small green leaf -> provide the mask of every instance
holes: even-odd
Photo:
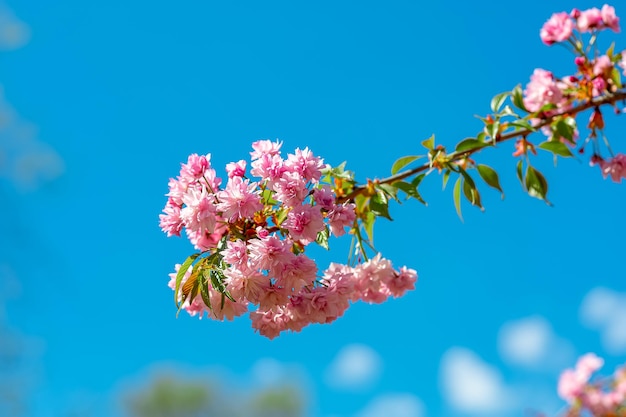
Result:
[[[529,112],[528,111],[525,106],[523,100],[523,93],[521,87],[521,85],[518,85],[513,89],[512,94],[512,101],[515,106],[520,109],[524,111]]]
[[[329,250],[328,240],[329,238],[329,230],[327,225],[322,231],[318,232],[316,239],[316,243],[320,245],[322,247],[327,250]]]
[[[442,190],[445,190],[451,172],[449,169],[445,171],[442,176]]]
[[[415,186],[417,188],[426,175],[426,173],[422,173],[422,174],[416,176],[411,182],[411,184]]]
[[[365,220],[363,220],[363,224],[368,238],[369,242],[373,244],[374,240],[374,222],[375,224],[376,215],[370,211],[368,211]]]
[[[488,143],[482,142],[476,139],[472,138],[466,138],[460,142],[456,145],[455,150],[457,153],[461,153],[473,150],[482,148],[491,145]]]
[[[531,125],[528,121],[524,119],[523,119],[518,120],[509,122],[509,126],[511,126],[519,128],[523,130],[536,131],[536,128]]]
[[[506,99],[511,93],[509,92],[502,92],[504,93],[497,94],[491,101],[491,110],[494,112],[498,112],[501,107],[504,103]]]
[[[405,156],[400,158],[396,160],[392,166],[391,170],[391,174],[394,175],[403,168],[416,160],[421,158],[425,156],[421,155],[412,155],[410,156]]]
[[[461,207],[461,202],[460,198],[461,194],[461,183],[462,179],[460,176],[456,181],[453,190],[453,199],[457,214],[461,221],[463,222],[462,212]]]
[[[370,198],[369,208],[371,212],[378,216],[384,217],[390,220],[394,220],[389,216],[388,205],[388,201],[384,194],[385,193],[380,192]]]
[[[525,184],[528,194],[533,197],[538,198],[544,200],[548,205],[552,205],[546,198],[548,190],[548,186],[547,182],[542,174],[532,166],[528,166],[526,170]]]
[[[611,78],[617,89],[621,89],[622,87],[621,76],[621,72],[615,67],[614,67],[611,73]]]
[[[464,176],[463,183],[463,191],[466,198],[471,204],[477,206],[482,209],[480,194],[474,184],[470,184]]]
[[[377,187],[384,192],[387,196],[392,198],[397,201],[399,201],[397,197],[397,189],[391,185],[386,183],[384,184],[379,184]]]
[[[476,167],[479,174],[484,181],[491,187],[500,191],[502,195],[502,198],[504,198],[504,194],[499,182],[499,178],[497,172],[492,168],[486,165],[480,165],[480,164]]]
[[[206,306],[212,311],[212,307],[210,297],[209,285],[210,275],[210,270],[206,269],[202,271],[202,275],[200,279],[200,293],[203,301]]]
[[[433,150],[434,148],[434,143],[435,137],[433,134],[432,136],[425,140],[420,143],[425,147],[425,148],[429,150]]]
[[[573,139],[576,127],[575,119],[569,117],[564,119],[558,120],[553,126],[553,131],[560,137],[564,138],[570,142],[570,143],[574,143],[574,139]]]
[[[557,140],[556,141],[552,140],[553,141],[546,141],[538,145],[539,148],[550,152],[556,155],[559,155],[565,157],[574,157],[574,156],[568,147],[563,143]]]
[[[176,282],[174,294],[174,298],[176,306],[179,307],[178,295],[179,295],[181,283],[184,276],[187,271],[194,261],[201,253],[197,253],[189,256],[183,263],[180,267],[177,273],[176,278]]]

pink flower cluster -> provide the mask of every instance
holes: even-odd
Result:
[[[361,300],[372,303],[381,303],[390,296],[398,297],[414,287],[417,277],[415,271],[404,268],[396,271],[389,261],[378,256],[354,267],[333,264],[318,278],[317,264],[305,254],[306,247],[313,242],[324,244],[330,235],[340,236],[355,225],[355,204],[338,202],[332,187],[321,183],[323,160],[317,157],[307,148],[283,158],[280,153],[282,143],[263,140],[252,144],[250,176],[258,178],[255,182],[246,176],[247,162],[243,160],[226,165],[228,180],[224,188],[210,162],[210,156],[191,155],[181,169],[177,179],[170,179],[167,203],[160,217],[160,227],[169,236],[180,235],[183,229],[191,242],[201,253],[194,266],[187,269],[181,279],[178,272],[171,274],[170,287],[175,290],[178,304],[191,315],[207,315],[218,320],[232,319],[248,312],[251,305],[259,306],[250,313],[253,327],[271,339],[286,330],[298,331],[310,323],[329,323],[343,314],[351,302]]]
[[[592,157],[591,162],[592,166],[597,164],[600,168],[603,176],[606,179],[609,175],[614,182],[621,183],[621,180],[626,178],[626,154],[618,154],[613,157],[607,160],[597,156]]]
[[[615,13],[615,9],[611,6],[605,4],[601,9],[593,8],[583,11],[574,8],[570,13],[562,12],[553,14],[540,30],[540,35],[541,39],[545,44],[550,45],[568,40],[572,36],[574,29],[578,29],[579,32],[584,33],[599,30],[610,29],[616,32],[620,32],[619,19]]]
[[[567,415],[571,417],[584,415],[585,410],[595,416],[624,415],[615,413],[619,409],[626,413],[626,368],[619,369],[615,372],[613,380],[608,387],[601,383],[590,383],[591,375],[603,366],[603,360],[591,352],[581,357],[577,363],[575,369],[567,369],[561,374],[558,385],[558,395],[568,402],[572,407]]]

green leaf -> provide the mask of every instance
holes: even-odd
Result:
[[[520,109],[524,111],[529,112],[528,111],[525,106],[523,100],[523,93],[521,87],[521,85],[518,85],[513,89],[512,94],[512,101],[515,106]]]
[[[517,176],[520,182],[524,188],[525,191],[526,189],[522,173],[522,166],[523,164],[521,159],[520,159],[517,164],[516,169]]]
[[[518,120],[509,122],[509,126],[511,126],[519,128],[523,130],[536,131],[536,128],[532,126],[529,122],[524,119],[523,119]]]
[[[375,224],[376,215],[370,211],[368,211],[365,220],[363,220],[363,224],[368,238],[369,242],[373,244],[374,240],[374,222]]]
[[[212,307],[210,297],[209,285],[210,275],[210,270],[206,269],[202,271],[202,275],[200,281],[200,293],[203,301],[206,306],[212,311]]]
[[[385,193],[380,192],[370,198],[369,208],[371,212],[378,216],[384,217],[390,220],[394,220],[389,216],[388,205],[388,201],[384,194]]]
[[[570,142],[570,143],[574,143],[574,135],[576,127],[576,123],[574,118],[568,117],[567,118],[558,120],[553,126],[554,132],[560,137],[564,138]]]
[[[504,103],[506,99],[511,93],[509,92],[505,92],[498,94],[492,98],[491,103],[491,109],[494,113],[499,111],[499,110]]]
[[[403,168],[416,160],[421,158],[425,156],[423,155],[412,155],[410,156],[405,156],[400,158],[396,160],[392,166],[391,170],[391,174],[394,175]]]
[[[477,189],[473,183],[471,185],[464,176],[462,185],[463,187],[463,192],[467,200],[473,205],[477,206],[482,209],[481,200],[480,195]]]
[[[442,190],[445,190],[451,172],[448,168],[443,174],[442,179]]]
[[[411,184],[415,186],[417,188],[426,175],[426,173],[422,173],[422,174],[416,176],[411,182]]]
[[[322,247],[327,250],[329,250],[328,240],[329,238],[329,230],[327,225],[322,231],[318,232],[316,239],[316,243],[318,244]]]
[[[432,135],[432,136],[425,140],[420,143],[425,147],[425,148],[429,150],[433,150],[434,149],[434,145],[435,135]]]
[[[201,253],[197,253],[189,256],[183,263],[180,267],[177,273],[176,278],[176,282],[174,294],[174,298],[176,306],[179,307],[178,295],[180,291],[181,282],[185,274],[189,268],[195,260]]]
[[[542,174],[532,166],[528,166],[526,170],[525,184],[528,194],[534,197],[545,201],[548,205],[552,205],[546,198],[548,190],[548,186],[547,182]]]
[[[614,67],[611,73],[611,78],[617,89],[621,89],[622,87],[621,76],[621,72],[615,67]]]
[[[461,207],[461,202],[460,198],[461,194],[461,183],[462,179],[460,176],[456,181],[453,190],[453,198],[457,214],[461,221],[463,222],[462,212]]]
[[[482,142],[476,139],[472,138],[466,138],[460,142],[456,145],[455,150],[457,153],[461,153],[473,150],[482,148],[491,145],[488,143]]]
[[[499,182],[499,178],[497,172],[492,168],[486,165],[482,165],[478,164],[476,168],[481,178],[491,187],[500,191],[502,195],[502,198],[504,198],[504,194]]]
[[[384,192],[387,196],[392,198],[397,201],[399,201],[397,197],[397,189],[391,185],[386,183],[384,184],[379,184],[377,187]]]
[[[574,156],[568,147],[563,143],[557,140],[556,141],[552,140],[552,141],[548,140],[538,145],[539,148],[550,152],[556,155],[559,155],[565,157],[574,157]]]

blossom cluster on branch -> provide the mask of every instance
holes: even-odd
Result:
[[[612,378],[592,381],[591,376],[604,365],[604,361],[593,353],[589,353],[578,359],[575,369],[567,369],[561,374],[558,385],[558,395],[569,404],[565,417],[578,417],[589,415],[596,417],[612,417],[626,416],[626,367],[617,369]]]
[[[171,274],[170,286],[174,291],[177,306],[192,315],[207,316],[219,320],[232,319],[248,312],[251,304],[258,307],[250,313],[253,327],[263,335],[272,338],[286,330],[298,331],[310,323],[329,323],[343,314],[351,302],[361,300],[372,303],[381,303],[391,296],[398,297],[414,287],[417,276],[414,270],[403,268],[395,270],[390,262],[379,254],[355,266],[333,264],[319,275],[316,263],[305,254],[308,244],[315,243],[327,248],[329,235],[342,236],[346,227],[353,228],[355,220],[355,205],[349,202],[337,203],[334,190],[321,179],[330,169],[307,148],[303,150],[297,149],[284,160],[280,153],[281,143],[262,140],[252,144],[250,177],[259,179],[253,182],[247,175],[247,162],[243,160],[226,165],[228,179],[225,187],[210,163],[210,155],[190,155],[176,179],[170,179],[168,200],[160,219],[160,227],[170,236],[180,236],[183,229],[190,241],[199,252],[191,256]]]
[[[170,179],[167,203],[160,217],[160,226],[168,236],[185,234],[198,251],[179,265],[170,282],[177,307],[192,314],[224,320],[250,312],[254,329],[271,338],[286,330],[298,331],[309,323],[329,323],[341,315],[356,299],[378,304],[391,296],[397,297],[415,286],[417,273],[405,267],[397,270],[376,251],[373,242],[373,226],[378,217],[390,219],[389,202],[413,198],[425,204],[418,186],[431,173],[441,173],[444,188],[454,176],[453,201],[460,218],[462,196],[472,205],[483,209],[477,178],[504,195],[497,171],[475,161],[474,154],[515,138],[516,173],[524,191],[548,203],[548,180],[533,165],[532,157],[539,150],[551,153],[555,158],[582,155],[591,147],[590,164],[599,166],[604,177],[619,182],[626,177],[626,155],[613,153],[605,133],[604,109],[610,106],[617,115],[623,113],[626,96],[621,77],[626,74],[626,51],[618,53],[614,45],[600,53],[597,41],[601,31],[620,31],[619,19],[612,6],[556,13],[540,29],[540,38],[547,45],[562,45],[574,55],[572,72],[560,78],[547,69],[536,68],[524,90],[519,84],[513,90],[496,95],[491,101],[491,113],[480,118],[484,128],[474,136],[463,139],[451,151],[435,141],[435,135],[421,142],[426,154],[401,156],[391,167],[391,176],[358,184],[353,173],[345,169],[345,162],[337,167],[327,165],[307,148],[297,150],[285,158],[280,154],[281,143],[262,140],[253,143],[249,174],[247,161],[230,162],[226,167],[228,179],[225,185],[212,166],[209,155],[190,155],[176,179]],[[321,273],[316,263],[304,253],[313,242],[327,249],[330,236],[343,236],[347,231],[354,241],[347,265],[333,264]],[[591,114],[583,126],[578,120],[585,111]],[[583,140],[581,130],[588,132]]]

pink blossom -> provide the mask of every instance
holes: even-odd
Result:
[[[185,206],[180,213],[180,217],[183,221],[187,229],[191,231],[205,230],[209,232],[213,232],[216,222],[216,208],[213,202],[213,196],[208,194],[206,189],[190,188],[183,197],[183,202]]]
[[[252,271],[243,273],[237,266],[232,266],[224,271],[226,285],[229,292],[236,300],[246,301],[251,303],[258,304],[262,296],[269,284],[269,278],[261,273]]]
[[[321,174],[321,170],[324,166],[322,159],[315,157],[308,147],[303,150],[296,149],[294,154],[289,154],[285,165],[289,171],[297,173],[305,179],[305,180],[315,182],[319,181]]]
[[[593,71],[594,75],[603,76],[609,74],[613,67],[613,65],[610,59],[607,55],[603,55],[598,57],[593,64]]]
[[[558,87],[553,75],[551,72],[541,69],[535,69],[530,81],[527,85],[524,91],[524,106],[531,112],[535,112],[542,108],[545,105],[551,103],[558,106],[563,104],[564,98],[561,89]]]
[[[588,380],[579,373],[571,369],[567,369],[561,373],[557,387],[558,395],[565,400],[572,401],[581,394]]]
[[[244,160],[240,160],[237,162],[231,162],[226,165],[226,170],[229,178],[236,177],[241,177],[245,176],[247,162]]]
[[[597,77],[593,79],[591,83],[593,88],[592,89],[592,95],[595,97],[599,96],[605,91],[607,86],[606,82],[603,78],[599,77]]]
[[[253,152],[250,152],[251,158],[253,160],[259,159],[264,155],[274,156],[279,154],[282,143],[276,140],[276,142],[272,142],[269,140],[260,140],[252,143]]]
[[[239,219],[251,218],[255,212],[262,210],[263,206],[260,200],[260,197],[256,191],[257,183],[250,183],[247,179],[245,180],[240,177],[236,176],[230,178],[225,189],[217,194],[218,199],[217,210],[224,212],[222,216],[232,223]]]
[[[300,254],[291,258],[289,262],[285,262],[282,266],[282,270],[277,277],[276,284],[281,287],[298,292],[304,287],[308,285],[312,286],[316,278],[318,268],[314,261],[304,254]]]
[[[303,291],[297,296],[292,297],[292,302],[298,317],[305,317],[309,322],[322,324],[332,322],[342,315],[349,306],[347,299],[332,291],[328,287],[317,287],[310,291]]]
[[[275,192],[274,198],[289,207],[294,207],[301,204],[307,196],[309,192],[306,186],[306,179],[299,174],[294,172],[286,172],[276,183],[275,181],[273,188]]]
[[[417,280],[417,273],[415,270],[402,267],[399,274],[388,275],[385,284],[391,294],[396,298],[404,295],[406,291],[415,289],[415,284]]]
[[[570,17],[566,12],[554,13],[549,20],[544,24],[540,32],[541,40],[547,45],[551,45],[557,42],[561,42],[568,39],[571,35],[574,28],[574,23]]]
[[[245,242],[240,240],[234,241],[227,241],[227,247],[222,252],[222,254],[224,261],[243,273],[246,273],[250,271],[248,264],[248,260],[247,247]]]
[[[590,378],[592,374],[603,366],[604,361],[593,353],[587,353],[578,359],[576,366],[576,372],[582,376],[586,381]]]
[[[227,298],[219,292],[212,289],[209,284],[211,308],[207,315],[209,317],[222,322],[225,319],[231,321],[236,317],[240,316],[248,312],[248,304],[247,300],[233,301]]]
[[[256,269],[261,269],[268,270],[272,269],[281,270],[284,263],[290,261],[290,256],[294,255],[290,252],[291,242],[283,240],[273,234],[264,239],[252,239],[248,241],[249,259],[252,267]]]
[[[618,154],[609,160],[600,160],[600,167],[604,178],[610,176],[613,181],[620,183],[623,178],[626,178],[626,154]]]
[[[291,319],[287,311],[281,307],[276,307],[267,311],[257,310],[249,314],[252,320],[252,327],[258,331],[262,335],[271,339],[277,337],[282,331],[287,330]]]
[[[349,266],[335,263],[331,263],[328,268],[324,271],[323,280],[326,286],[330,288],[338,294],[350,301],[356,301],[360,299],[360,295],[356,288],[357,281],[359,278],[355,272],[355,269]]]
[[[272,309],[276,307],[282,307],[286,305],[289,301],[289,296],[291,291],[285,288],[274,285],[266,285],[263,291],[260,295],[258,302],[260,310],[268,310]]]
[[[182,207],[183,201],[183,197],[187,191],[189,183],[179,176],[177,180],[170,177],[168,187],[169,191],[166,195],[172,203]]]
[[[321,207],[326,210],[330,210],[333,208],[335,200],[335,194],[332,190],[329,185],[324,185],[320,188],[313,189],[313,196],[315,203]]]
[[[252,162],[251,167],[251,175],[261,178],[261,182],[267,181],[268,187],[272,187],[275,182],[279,180],[287,169],[284,165],[284,162],[280,155],[273,155],[267,154],[260,157],[260,158]]]
[[[212,233],[207,230],[199,229],[195,231],[188,228],[186,229],[186,233],[189,240],[194,246],[197,249],[201,251],[206,251],[214,249],[226,230],[226,226],[222,223],[217,223],[215,228]],[[220,219],[217,217],[216,221]]]
[[[181,164],[181,177],[185,178],[194,179],[198,179],[202,177],[205,173],[206,169],[210,167],[210,160],[211,156],[210,154],[204,155],[199,155],[194,153],[194,154],[189,155],[188,160],[186,164]]]
[[[390,294],[389,290],[384,283],[393,277],[394,271],[389,260],[383,258],[378,254],[366,262],[355,267],[355,273],[357,280],[355,287],[360,293],[362,300],[371,303],[381,303],[385,301]]]
[[[600,10],[594,7],[594,8],[589,9],[581,12],[579,17],[577,19],[577,25],[580,32],[589,32],[594,29],[602,28],[603,22],[602,15]]]
[[[345,232],[344,227],[352,227],[356,218],[355,208],[357,207],[352,203],[345,203],[340,205],[333,205],[333,208],[328,212],[327,217],[329,221],[329,225],[332,233],[336,236],[342,236]]]
[[[601,15],[602,21],[605,27],[612,29],[615,33],[620,33],[619,18],[616,16],[614,7],[604,4],[600,11]]]
[[[324,230],[325,225],[319,207],[315,206],[306,205],[304,206],[297,207],[288,213],[286,220],[283,222],[282,226],[289,230],[290,234],[294,240],[298,240],[305,244],[315,241],[318,233]]]
[[[183,227],[183,222],[180,216],[180,207],[176,205],[173,205],[168,202],[162,211],[166,214],[159,214],[160,222],[159,224],[163,232],[167,233],[168,238],[173,235],[180,236],[180,233]]]

